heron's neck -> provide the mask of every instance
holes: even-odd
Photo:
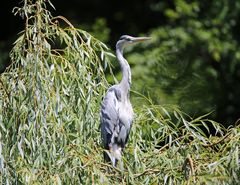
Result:
[[[130,67],[127,61],[123,56],[123,49],[117,47],[116,50],[116,55],[118,60],[121,67],[122,73],[122,79],[120,83],[121,87],[122,86],[128,91],[130,90],[131,82],[131,72]]]

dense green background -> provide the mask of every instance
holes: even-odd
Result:
[[[162,104],[174,104],[179,106],[184,111],[194,117],[209,112],[213,111],[212,118],[226,125],[234,124],[239,117],[240,109],[240,87],[239,83],[240,75],[240,53],[239,49],[240,41],[239,33],[240,25],[240,2],[220,0],[216,1],[191,1],[183,0],[161,1],[152,0],[142,1],[135,0],[131,1],[92,0],[86,1],[75,0],[63,1],[52,1],[57,10],[52,10],[53,15],[63,15],[69,19],[75,26],[90,32],[100,40],[108,44],[114,52],[116,40],[123,34],[136,35],[149,35],[153,37],[152,41],[140,46],[128,50],[127,57],[132,67],[133,75],[133,89],[152,96],[155,103]],[[11,11],[14,6],[18,6],[20,2],[16,1],[1,6],[1,17],[9,23],[1,31],[0,50],[1,54],[0,61],[1,63],[0,68],[2,72],[5,66],[9,64],[8,54],[17,35],[24,27],[24,21],[19,17],[14,17]],[[136,97],[132,99],[137,107],[139,101],[135,101]],[[116,64],[115,72],[120,71]]]

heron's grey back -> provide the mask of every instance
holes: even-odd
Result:
[[[123,149],[128,139],[128,137],[130,129],[131,121],[133,120],[129,120],[130,123],[124,123],[119,116],[119,109],[121,109],[122,104],[121,99],[122,101],[122,95],[120,90],[119,90],[117,85],[112,87],[108,90],[108,91],[102,103],[101,112],[101,117],[100,115],[101,121],[101,132],[103,144],[106,150],[114,144],[119,144]]]

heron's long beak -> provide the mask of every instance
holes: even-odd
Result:
[[[135,37],[131,40],[134,42],[140,42],[144,41],[149,40],[152,38],[150,37]]]

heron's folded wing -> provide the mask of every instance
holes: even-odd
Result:
[[[113,134],[120,132],[116,129],[119,129],[118,125],[119,119],[119,107],[118,98],[116,94],[114,89],[109,89],[102,103],[100,116],[101,124],[101,129],[102,137],[104,144],[105,145],[109,144]]]

